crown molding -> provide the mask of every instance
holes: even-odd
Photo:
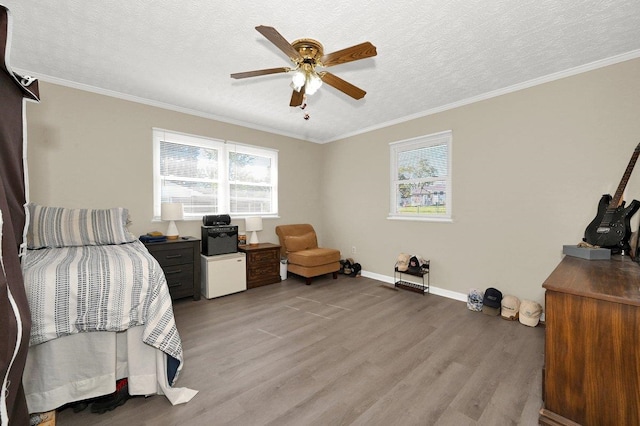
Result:
[[[446,111],[481,101],[551,82],[565,78],[623,62],[639,58],[640,56],[640,49],[626,53],[558,72],[500,89],[431,109],[421,112],[402,117],[398,119],[385,122],[342,135],[327,141],[325,143],[337,141],[394,125]]]
[[[420,112],[389,121],[380,123],[326,140],[321,140],[310,138],[302,138],[298,135],[288,132],[244,121],[207,113],[135,96],[96,87],[50,76],[31,72],[26,70],[14,68],[20,74],[35,77],[42,81],[81,90],[134,102],[186,114],[252,129],[319,144],[329,143],[421,118],[492,98],[540,85],[619,63],[640,58],[640,49],[558,72],[472,97]]]
[[[222,122],[247,128],[293,138],[310,142],[321,143],[321,141],[309,139],[302,139],[299,135],[276,129],[226,117],[207,113],[157,101],[131,95],[72,81],[50,76],[45,74],[35,73],[23,69],[13,68],[22,75],[28,75],[36,78],[41,81],[80,90],[133,102],[190,115]]]

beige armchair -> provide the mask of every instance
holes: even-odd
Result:
[[[332,273],[334,279],[337,279],[337,274],[340,268],[340,251],[335,249],[323,248],[318,247],[317,242],[317,236],[311,224],[276,225],[276,233],[279,237],[281,248],[281,254],[287,257],[288,261],[288,271],[306,278],[306,284],[309,285],[313,277],[322,275]]]

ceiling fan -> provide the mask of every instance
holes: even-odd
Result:
[[[307,38],[299,39],[290,44],[274,27],[264,26],[256,26],[256,30],[288,56],[293,63],[294,67],[284,67],[265,69],[231,74],[231,78],[240,79],[271,74],[293,72],[292,80],[290,85],[293,89],[290,106],[294,107],[302,105],[305,94],[311,95],[316,92],[323,82],[339,90],[355,99],[362,99],[367,92],[326,71],[317,72],[316,67],[328,67],[366,58],[376,56],[376,47],[368,41],[325,55],[322,44],[316,40]]]

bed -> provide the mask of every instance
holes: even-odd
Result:
[[[24,280],[32,318],[30,345],[23,380],[28,408],[31,413],[48,411],[72,402],[108,394],[115,391],[116,380],[127,377],[130,395],[164,394],[173,404],[187,402],[196,394],[195,390],[174,387],[184,363],[181,340],[174,320],[171,299],[162,269],[143,244],[128,231],[128,211],[122,208],[106,209],[69,209],[28,204],[29,224],[27,235],[27,250],[22,263]]]

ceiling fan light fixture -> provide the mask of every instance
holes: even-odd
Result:
[[[254,28],[289,58],[294,65],[294,68],[286,67],[271,68],[231,74],[231,78],[240,79],[265,75],[293,72],[290,84],[293,91],[289,105],[295,107],[302,104],[305,96],[314,94],[324,83],[357,100],[365,97],[365,91],[331,73],[324,71],[319,72],[315,71],[316,65],[323,68],[372,57],[377,55],[376,47],[368,41],[324,55],[323,45],[316,40],[307,38],[299,39],[290,44],[274,27],[261,25]]]
[[[313,70],[307,74],[306,81],[305,89],[305,93],[309,95],[313,95],[322,85],[322,81],[318,74]]]
[[[290,87],[298,92],[301,90],[301,89],[305,84],[307,78],[306,74],[302,69],[298,69],[294,71],[291,82]]]

